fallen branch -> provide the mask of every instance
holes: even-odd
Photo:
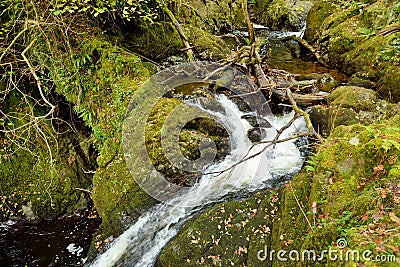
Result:
[[[326,99],[327,95],[307,94],[303,95],[305,94],[292,93],[292,97],[299,106],[309,106],[319,104],[326,101]],[[273,88],[272,92],[283,101],[285,100],[289,100],[287,96],[287,94],[284,90],[274,89]],[[260,89],[265,90],[265,87]]]
[[[174,15],[169,9],[166,5],[167,4],[161,3],[163,11],[168,15],[178,33],[179,34],[183,44],[187,50],[186,49],[186,54],[189,62],[194,62],[194,54],[191,46],[178,21]]]
[[[396,23],[396,24],[389,25],[379,31],[376,35],[379,36],[385,36],[398,32],[400,32],[400,23]]]
[[[297,118],[301,117],[300,116],[297,112],[295,114],[291,120],[285,125],[278,130],[273,140],[263,141],[255,143],[251,146],[241,160],[240,160],[228,168],[221,171],[217,171],[206,173],[203,175],[213,174],[217,174],[219,175],[228,171],[230,171],[237,167],[238,165],[259,155],[265,152],[268,148],[272,147],[275,148],[276,144],[286,142],[290,140],[296,139],[300,137],[304,137],[309,135],[309,133],[300,133],[294,136],[279,140],[279,139],[283,132],[291,126]],[[253,154],[249,156],[250,151],[257,145],[261,144],[265,144],[263,143],[269,143],[262,150]]]
[[[301,206],[299,201],[295,194],[295,193],[290,183],[288,185],[289,189],[290,188],[293,195],[297,204],[309,226],[312,232],[314,232],[313,228],[306,214]]]
[[[302,116],[305,120],[307,127],[310,133],[311,133],[321,142],[323,141],[322,137],[316,132],[313,126],[309,116],[306,112],[297,106],[297,104],[292,95],[290,88],[287,88],[286,91],[287,97],[289,101],[292,106],[293,110],[298,114]]]
[[[290,36],[280,39],[283,41],[293,40],[297,42],[306,48],[317,58],[318,62],[325,66],[326,67],[330,68],[330,67],[325,61],[316,49],[313,47],[305,40],[296,36]]]

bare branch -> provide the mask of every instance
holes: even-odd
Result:
[[[278,130],[276,135],[273,140],[269,141],[265,141],[254,143],[248,150],[241,160],[240,160],[228,168],[221,171],[217,171],[213,172],[205,173],[205,175],[210,174],[217,174],[219,175],[228,171],[232,170],[242,163],[251,159],[265,152],[268,148],[277,146],[276,145],[276,144],[286,142],[290,140],[296,139],[300,137],[308,136],[308,133],[301,133],[297,135],[287,138],[279,140],[279,139],[283,132],[291,126],[298,117],[299,119],[300,115],[296,113],[295,113],[292,119],[285,125]],[[250,151],[257,145],[262,144],[264,143],[268,143],[263,149],[249,156]]]
[[[290,88],[287,88],[286,91],[287,97],[289,101],[292,106],[293,110],[304,118],[308,129],[310,133],[311,133],[321,142],[323,141],[322,137],[316,132],[313,126],[309,116],[306,112],[297,106],[296,102],[293,98]]]

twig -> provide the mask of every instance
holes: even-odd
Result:
[[[311,224],[306,215],[306,214],[301,206],[299,201],[296,196],[294,191],[290,183],[289,182],[288,186],[291,190],[291,192],[292,192],[296,202],[301,211],[309,226],[312,232],[314,232],[313,228]]]
[[[300,115],[296,113],[295,113],[292,119],[285,125],[278,130],[276,135],[273,140],[269,141],[264,141],[256,143],[253,144],[248,150],[241,160],[237,162],[228,168],[221,171],[217,171],[206,173],[205,174],[205,175],[210,174],[219,174],[219,175],[235,168],[240,164],[257,156],[265,152],[268,148],[272,146],[275,148],[276,144],[284,142],[304,136],[304,133],[302,133],[298,136],[296,135],[289,138],[284,138],[286,139],[279,140],[279,138],[284,131],[289,128]],[[253,154],[249,156],[250,151],[257,145],[264,143],[269,143],[269,144],[265,146],[262,150]]]
[[[91,194],[92,192],[86,189],[80,188],[75,188],[75,190],[77,190],[85,192]]]
[[[286,91],[287,97],[289,101],[292,106],[293,110],[304,118],[308,129],[310,133],[312,133],[322,144],[323,140],[322,137],[316,132],[313,126],[309,116],[305,111],[298,107],[296,102],[293,98],[290,88],[287,88]]]
[[[0,57],[0,63],[7,52],[8,52],[15,43],[20,36],[25,33],[28,29],[27,25],[25,28],[24,26],[24,29],[17,34],[9,45],[3,52]]]
[[[191,46],[178,21],[174,15],[169,9],[166,5],[165,3],[161,3],[163,11],[166,13],[172,22],[175,28],[178,32],[182,41],[182,42],[187,49],[186,53],[188,58],[189,63],[194,61],[194,54]]]

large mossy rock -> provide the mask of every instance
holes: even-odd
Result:
[[[400,62],[398,57],[400,40],[400,33],[393,32],[383,35],[378,34],[380,30],[396,25],[399,20],[400,11],[398,1],[393,0],[389,1],[380,0],[378,1],[353,1],[349,2],[333,1],[318,1],[311,10],[307,20],[307,28],[305,36],[308,41],[318,47],[326,62],[331,65],[340,69],[350,75],[354,75],[359,78],[374,82],[373,89],[378,92],[381,97],[396,102],[400,101]]]
[[[223,1],[211,0],[191,0],[186,4],[182,4],[179,2],[175,2],[171,5],[175,15],[181,23],[198,27],[217,34],[233,29],[238,28],[245,27],[244,19],[241,0],[227,0]]]
[[[159,258],[158,266],[303,266],[308,261],[278,261],[276,252],[283,249],[288,253],[282,256],[288,258],[289,251],[296,250],[301,254],[304,250],[314,250],[318,253],[329,248],[340,250],[335,244],[338,239],[343,238],[347,240],[347,250],[357,250],[361,253],[368,249],[375,255],[380,253],[399,256],[398,246],[400,242],[399,234],[400,212],[399,198],[400,168],[400,116],[398,115],[389,120],[368,126],[358,124],[351,126],[338,126],[328,139],[317,149],[317,153],[309,161],[309,166],[284,187],[271,191],[261,192],[244,201],[230,201],[216,205],[185,224],[175,239],[166,246]],[[315,266],[337,266],[337,262],[329,261],[326,257],[319,261],[308,262]],[[270,251],[275,250],[275,255],[271,261],[267,258],[262,262],[266,247]],[[344,266],[353,266],[358,263],[350,260]],[[370,262],[361,259],[362,264],[370,267]],[[386,266],[396,266],[395,262]]]
[[[380,112],[384,110],[377,109],[379,103],[375,92],[371,90],[360,87],[350,86],[342,86],[335,89],[327,98],[328,104],[328,121],[329,129],[331,130],[340,125],[349,125],[358,123],[369,124],[381,117]]]
[[[177,31],[171,22],[160,22],[147,25],[144,29],[139,29],[126,37],[123,45],[131,50],[154,60],[162,60],[172,55],[183,54],[181,50],[185,48]],[[200,56],[202,60],[219,60],[225,57],[229,54],[229,50],[227,44],[220,39],[214,36],[198,27],[189,24],[187,25],[182,25],[184,31],[190,43],[193,44],[195,54]]]
[[[305,24],[305,20],[308,13],[313,5],[313,1],[304,1],[282,0],[271,0],[267,1],[261,0],[257,0],[255,6],[255,12],[257,15],[256,20],[260,23],[267,26],[272,30],[287,31],[300,31]]]

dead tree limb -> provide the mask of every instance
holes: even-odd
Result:
[[[297,135],[283,139],[279,139],[283,132],[291,126],[297,118],[301,116],[297,113],[295,113],[292,119],[285,125],[278,130],[277,129],[277,133],[274,138],[270,141],[265,141],[254,143],[248,150],[241,160],[240,160],[228,168],[221,171],[217,171],[206,173],[203,175],[213,174],[217,174],[219,175],[228,171],[230,171],[237,167],[238,165],[255,157],[265,152],[268,148],[272,147],[275,148],[276,144],[285,142],[301,137],[309,136],[311,134],[309,133],[298,133]],[[249,155],[251,151],[256,145],[262,144],[264,143],[268,143],[262,150],[255,153],[251,155]]]
[[[398,32],[400,32],[400,23],[396,23],[387,26],[379,31],[376,35],[379,36],[385,36]]]
[[[291,93],[292,97],[299,106],[309,106],[318,104],[322,103],[326,101],[326,95],[308,94],[304,94],[306,95],[295,93]],[[281,90],[277,89],[273,89],[272,92],[275,96],[279,97],[282,101],[289,100],[287,96],[287,95],[286,91]],[[270,90],[267,88],[261,88],[261,90]]]
[[[186,49],[186,53],[189,62],[193,62],[194,60],[194,54],[191,46],[186,36],[183,31],[183,30],[178,21],[174,15],[171,11],[166,5],[167,4],[162,3],[162,7],[163,11],[167,14],[181,38],[182,42]]]
[[[296,36],[290,36],[280,39],[283,41],[293,40],[297,42],[303,46],[307,49],[317,58],[318,62],[325,66],[326,67],[330,67],[325,61],[316,49],[312,46],[305,40]]]
[[[293,110],[304,118],[305,122],[310,133],[312,134],[321,142],[323,141],[322,137],[316,132],[312,124],[311,120],[309,116],[305,111],[298,107],[296,101],[295,101],[291,92],[290,88],[287,88],[286,91],[287,97],[289,101],[292,106]]]
[[[251,23],[248,11],[247,4],[247,0],[242,0],[242,6],[244,18],[247,28],[249,35],[249,40],[250,44],[253,44],[255,42],[255,38],[254,29],[252,23]]]

